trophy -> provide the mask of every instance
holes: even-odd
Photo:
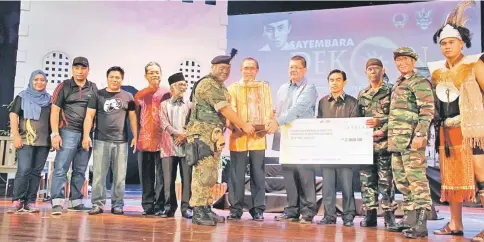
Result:
[[[238,87],[237,92],[237,107],[239,116],[247,122],[253,125],[257,134],[262,135],[266,135],[265,126],[269,121],[272,116],[273,109],[268,95],[270,91],[269,86],[267,82],[255,81],[250,81],[250,82],[242,84]]]

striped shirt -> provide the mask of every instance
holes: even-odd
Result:
[[[163,133],[162,134],[162,147],[160,151],[161,158],[170,157],[170,156],[183,157],[185,156],[185,151],[184,144],[180,146],[175,145],[176,136],[186,133],[184,129],[185,122],[190,108],[190,104],[182,98],[178,99],[171,97],[171,98],[162,102],[160,106],[160,118],[162,126]]]

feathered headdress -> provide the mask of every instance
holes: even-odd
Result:
[[[466,8],[474,7],[476,4],[474,0],[467,0],[459,3],[453,11],[449,13],[442,27],[434,34],[433,39],[435,43],[439,43],[442,40],[446,38],[457,38],[465,42],[467,48],[471,47],[471,35],[469,29],[465,28],[464,26],[467,20],[465,13]]]
[[[449,13],[447,17],[444,25],[447,24],[452,24],[456,26],[464,27],[465,24],[467,20],[467,18],[465,15],[465,11],[466,9],[471,7],[475,7],[476,4],[474,0],[467,0],[459,3],[455,9],[450,13]]]

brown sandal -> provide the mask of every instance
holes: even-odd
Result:
[[[449,226],[450,222],[448,222],[445,226],[438,230],[433,231],[434,234],[437,235],[443,235],[458,236],[462,236],[464,235],[463,231],[453,231]]]
[[[484,240],[484,230],[483,230],[472,239],[471,238],[471,242],[483,242]]]

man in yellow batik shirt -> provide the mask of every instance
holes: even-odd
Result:
[[[231,160],[229,170],[229,179],[228,183],[229,189],[230,214],[227,220],[239,220],[243,213],[245,189],[245,178],[247,157],[250,163],[250,184],[252,200],[252,207],[249,211],[255,221],[264,221],[263,213],[265,209],[265,172],[264,163],[266,146],[266,139],[265,124],[273,119],[273,111],[271,94],[268,82],[265,82],[256,80],[256,76],[259,71],[259,66],[257,60],[250,58],[245,58],[241,64],[241,68],[242,76],[241,80],[230,85],[228,89],[231,99],[232,106],[242,120],[254,125],[256,132],[250,136],[245,134],[238,128],[232,125],[228,125],[231,131],[229,148]]]

